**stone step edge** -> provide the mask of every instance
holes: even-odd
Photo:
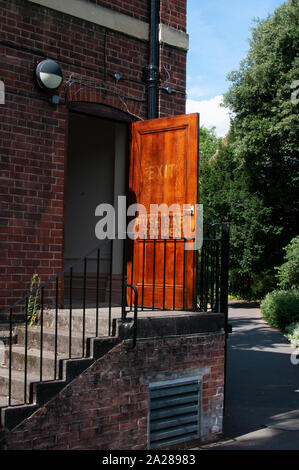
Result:
[[[90,347],[91,353],[91,357],[75,359],[61,359],[59,363],[59,376],[64,377],[57,380],[38,382],[38,381],[30,383],[30,399],[31,403],[1,408],[0,425],[4,430],[4,434],[12,430],[51,399],[77,377],[80,375],[98,359],[103,356],[121,341],[118,337],[92,338]]]

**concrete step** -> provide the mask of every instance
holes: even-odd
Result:
[[[28,367],[27,371],[26,388],[26,403],[30,403],[34,402],[39,405],[45,403],[45,397],[49,399],[68,383],[81,373],[94,362],[94,358],[80,358],[78,359],[67,359],[57,362],[57,372],[56,379],[54,379],[54,359],[48,370],[43,370],[42,381],[40,381],[39,367],[32,370]],[[24,405],[25,397],[25,375],[24,370],[20,370],[12,369],[11,374],[11,390],[12,404],[20,403]],[[4,406],[8,404],[9,384],[9,372],[8,368],[0,367],[0,396]]]
[[[5,407],[0,409],[1,414],[0,415],[0,427],[3,429],[7,429],[11,430],[12,429],[35,412],[40,407],[35,404],[24,404],[22,405],[13,406]]]
[[[27,343],[28,347],[40,350],[41,342],[41,331],[39,327],[33,326],[35,327],[29,327],[27,331]],[[57,350],[59,354],[64,354],[67,358],[69,355],[69,332],[65,330],[58,330],[57,335]],[[72,331],[71,340],[71,353],[72,357],[82,357],[83,341],[82,333],[79,333]],[[47,328],[43,328],[43,351],[55,351],[55,330]],[[25,327],[17,327],[16,329],[17,341],[18,345],[24,345],[25,341]],[[85,339],[93,337],[95,335],[86,332]]]
[[[54,374],[55,354],[51,351],[43,350],[42,359],[42,374],[43,378],[48,380],[52,378],[55,379]],[[40,372],[40,366],[41,362],[40,353],[39,349],[28,348],[27,351],[27,372],[34,375],[38,376]],[[25,350],[24,346],[14,345],[11,352],[12,362],[12,369],[18,371],[24,371],[25,367]],[[57,354],[56,362],[57,366],[56,371],[58,370],[59,359],[66,358],[66,355],[61,354]],[[5,352],[6,365],[8,368],[9,355],[9,351],[7,348]]]
[[[0,345],[4,344],[5,345],[9,344],[10,340],[10,329],[9,324],[0,324]],[[16,339],[15,328],[13,328],[12,331],[12,343],[14,344],[16,343]],[[0,352],[0,363],[1,361],[1,350]]]
[[[68,383],[80,374],[95,361],[92,358],[67,359],[57,362],[57,372],[56,379],[54,379],[54,359],[51,357],[52,363],[48,370],[43,370],[42,381],[40,381],[39,367],[31,370],[28,365],[26,383],[26,403],[30,403],[34,402],[39,405],[43,404]],[[25,375],[24,370],[20,370],[12,369],[11,374],[11,388],[12,404],[24,403],[25,399]],[[0,367],[0,396],[4,406],[8,405],[9,383],[9,372],[8,368]],[[37,355],[37,351],[34,351],[35,355],[34,360]],[[28,356],[28,361],[32,359]]]
[[[23,371],[12,370],[11,385],[11,395],[13,399],[18,401],[24,404],[25,393],[25,389],[24,382],[25,384],[24,375]],[[9,372],[8,368],[0,367],[0,396],[4,397],[8,397],[9,385]],[[30,383],[35,382],[39,380],[39,375],[33,374],[32,373],[27,375],[26,396],[26,400],[29,400],[30,394]]]
[[[109,309],[105,307],[101,307],[98,311],[98,334],[101,336],[107,336],[109,333]],[[85,332],[95,335],[96,331],[96,309],[92,308],[87,308],[85,312]],[[69,332],[70,320],[70,313],[68,309],[59,309],[57,316],[57,327],[59,331],[64,330]],[[80,334],[83,330],[83,309],[73,309],[71,316],[72,330]],[[56,313],[54,309],[44,311],[43,318],[43,324],[44,328],[54,330],[56,321]],[[111,319],[116,318],[121,318],[121,307],[111,307]]]
[[[9,399],[8,396],[0,396],[0,408],[5,407],[7,407],[9,403]],[[11,405],[18,405],[23,404],[18,400],[12,399],[11,401]]]
[[[68,384],[90,366],[94,361],[103,356],[116,345],[120,340],[116,337],[108,337],[91,338],[87,339],[86,349],[90,357],[66,359],[62,359],[63,355],[59,355],[59,361],[57,364],[57,379],[53,381],[53,376],[47,379],[46,374],[43,374],[43,381],[40,381],[39,368],[39,359],[40,349],[33,349],[28,351],[28,361],[36,361],[38,372],[33,372],[28,369],[26,393],[27,404],[24,404],[24,371],[16,370],[12,369],[11,384],[12,395],[11,404],[16,406],[8,406],[9,376],[8,368],[4,367],[0,367],[0,404],[1,418],[0,427],[10,429],[12,429],[23,420],[29,416],[41,406],[47,402]],[[14,357],[13,360],[18,362],[17,353],[23,354],[24,347],[17,346],[13,353]],[[53,354],[46,350],[45,355],[46,362],[50,360],[49,364],[54,365]]]

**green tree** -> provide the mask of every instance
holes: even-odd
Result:
[[[216,128],[214,127],[210,129],[208,129],[203,126],[200,127],[199,139],[200,143],[199,144],[199,149],[201,161],[205,161],[209,159],[214,156],[217,151],[219,143],[220,143],[221,139],[217,138],[215,130]]]
[[[298,80],[299,60],[299,0],[290,0],[277,9],[273,15],[264,20],[258,20],[253,32],[247,57],[241,64],[239,71],[231,73],[229,78],[232,83],[225,97],[225,103],[234,114],[232,125],[234,136],[233,153],[239,167],[246,171],[249,192],[257,194],[264,206],[272,209],[272,223],[276,227],[275,236],[271,238],[271,252],[267,253],[273,266],[281,259],[282,253],[281,247],[286,245],[296,233],[295,229],[299,214],[298,181],[298,131],[299,125],[298,104],[291,99],[293,83]]]
[[[210,202],[210,195],[211,191],[208,190],[209,183],[212,187],[212,181],[213,175],[212,175],[210,162],[214,159],[219,147],[221,139],[217,138],[215,131],[216,128],[208,129],[201,125],[199,136],[199,150],[200,166],[199,170],[200,174],[199,183],[199,192],[201,196],[200,204],[203,204],[204,216],[204,220],[208,222],[212,221],[214,217],[213,206]]]
[[[299,236],[297,236],[284,248],[285,254],[285,261],[280,267],[276,268],[278,272],[277,277],[279,281],[279,285],[282,289],[286,289],[299,288]]]
[[[231,243],[230,258],[230,287],[231,293],[242,296],[244,298],[257,297],[254,288],[258,285],[258,290],[264,293],[265,289],[262,280],[266,278],[269,285],[269,274],[260,272],[260,261],[266,249],[268,235],[276,229],[271,224],[271,208],[264,207],[263,202],[256,194],[251,194],[246,183],[247,174],[238,168],[234,159],[232,149],[233,138],[229,135],[228,142],[218,144],[218,151],[214,156],[202,162],[200,166],[200,200],[204,208],[204,220],[212,222],[229,221],[231,225],[230,238]],[[270,280],[271,287],[275,288],[274,273]]]
[[[284,4],[265,20],[257,20],[253,30],[248,55],[242,62],[238,71],[232,72],[229,76],[231,84],[224,101],[226,106],[230,108],[232,115],[230,132],[226,142],[219,145],[218,152],[201,165],[200,199],[204,206],[205,219],[217,221],[226,220],[231,221],[231,291],[244,297],[261,297],[269,290],[275,288],[275,274],[274,267],[282,263],[284,253],[282,247],[287,245],[292,238],[297,235],[298,205],[298,128],[299,121],[297,100],[291,100],[294,84],[299,78],[299,0],[290,0]]]

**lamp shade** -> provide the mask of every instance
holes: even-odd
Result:
[[[58,64],[54,61],[50,59],[46,59],[41,62],[37,65],[36,72],[35,72],[38,85],[43,89],[49,91],[53,91],[57,89],[61,85],[63,78],[62,70]]]

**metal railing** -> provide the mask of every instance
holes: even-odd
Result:
[[[200,249],[189,252],[184,250],[178,267],[178,247],[194,240],[189,238],[175,239],[143,239],[139,242],[142,247],[138,254],[142,259],[137,262],[139,273],[138,279],[135,271],[136,242],[130,242],[130,257],[132,267],[128,276],[130,284],[138,287],[139,295],[139,301],[138,306],[139,310],[190,310],[207,312],[208,311],[226,313],[228,296],[228,273],[229,223],[218,223],[212,224],[204,223],[203,243]],[[187,283],[187,275],[186,268],[193,278],[189,282],[189,291],[188,295],[190,298],[190,284],[192,287],[192,307],[186,303]],[[180,278],[182,300],[178,306],[177,299],[179,282],[178,277]],[[151,301],[145,302],[145,291],[151,291]],[[148,245],[152,246],[149,264],[146,253]],[[160,301],[156,299],[157,287],[163,292]],[[160,245],[158,265],[160,266],[157,271],[157,249]],[[132,292],[128,303],[131,309],[133,304]],[[146,279],[148,269],[152,272],[150,280]],[[166,303],[166,291],[168,291],[168,307]]]
[[[6,358],[8,374],[7,398],[7,405],[12,406],[14,401],[16,405],[29,403],[28,377],[30,376],[29,351],[29,337],[34,331],[38,336],[33,342],[38,346],[39,354],[39,372],[37,378],[35,369],[35,378],[40,381],[57,380],[59,376],[59,357],[65,359],[82,358],[87,357],[87,338],[100,336],[99,323],[102,317],[102,324],[110,337],[112,333],[112,310],[115,305],[120,310],[122,303],[122,297],[120,293],[117,299],[112,295],[113,281],[113,257],[114,247],[116,243],[124,244],[124,240],[110,239],[102,242],[85,256],[38,286],[12,305],[3,310],[0,315],[9,314],[9,331]],[[15,327],[22,329],[23,363],[17,365],[17,374],[14,369],[16,364],[13,333]],[[45,353],[45,323],[47,323],[47,334],[51,328],[51,349],[53,353],[53,366],[51,375],[48,366],[46,375],[44,373]],[[12,380],[15,373],[19,380],[23,372],[23,398],[13,399]],[[29,308],[31,297],[37,297],[37,308],[38,324],[30,325],[32,312]],[[64,331],[64,341],[68,342],[67,349],[63,345],[64,352],[59,353],[59,334]],[[123,268],[118,280],[118,288],[124,289]],[[105,269],[101,269],[102,259],[101,255],[105,250]],[[86,327],[87,321],[87,314],[92,316],[92,321],[88,323],[88,332]],[[92,282],[94,294],[90,299],[90,286]],[[74,353],[73,342],[75,338],[76,346]],[[88,264],[92,265],[92,270],[88,271]],[[77,286],[73,286],[75,277]],[[22,312],[16,317],[15,312]]]
[[[136,273],[134,264],[135,260],[135,252],[136,248],[135,244],[131,243],[131,264],[133,267],[128,275],[131,285],[137,285],[141,292],[139,306],[140,310],[184,310],[187,308],[185,303],[186,281],[186,251],[182,247],[183,257],[183,261],[179,268],[177,259],[178,251],[178,247],[183,245],[192,239],[185,238],[180,239],[165,239],[161,240],[153,239],[143,239],[139,242],[142,244],[142,263],[141,274],[139,273],[139,279],[136,279]],[[150,281],[146,279],[149,268],[146,264],[147,258],[146,253],[148,245],[152,245],[152,259],[150,268],[151,276]],[[182,298],[181,307],[177,307],[178,276],[180,270]],[[192,297],[195,299],[196,270],[192,269]],[[157,269],[158,264],[157,257],[157,246],[163,246],[162,253],[162,260],[159,258],[159,266],[160,276],[158,276]],[[172,300],[170,306],[166,307],[166,291],[172,290]],[[145,291],[151,290],[151,301],[145,302]],[[157,302],[156,297],[158,287],[162,292],[162,298],[160,302]],[[196,251],[192,251],[192,266],[194,267],[196,263]],[[171,278],[166,274],[169,267],[172,273]],[[129,304],[132,309],[132,294]],[[157,281],[157,277],[161,277],[162,273],[162,281]],[[193,303],[191,310],[196,309]]]
[[[198,309],[202,311],[208,311],[219,312],[222,310],[221,299],[226,295],[223,291],[224,286],[221,282],[221,276],[224,269],[228,269],[228,266],[224,266],[225,260],[223,254],[227,245],[223,241],[223,224],[212,224],[204,223],[203,243],[201,248],[198,253],[198,274],[197,301]]]
[[[187,252],[178,245],[188,243],[188,239],[141,240],[141,245],[142,267],[139,276],[140,285],[136,285],[134,274],[134,248],[137,243],[127,239],[107,239],[73,264],[41,284],[15,303],[2,311],[0,316],[9,313],[9,335],[6,353],[8,406],[29,403],[31,399],[28,388],[30,376],[29,351],[29,341],[31,332],[35,329],[39,338],[36,342],[39,352],[39,373],[35,380],[44,381],[60,379],[59,359],[62,358],[60,333],[64,331],[63,359],[84,358],[89,354],[87,338],[102,336],[100,326],[105,322],[108,337],[112,335],[113,307],[118,306],[116,314],[126,321],[128,312],[134,310],[132,333],[132,347],[136,346],[138,310],[183,310],[225,312],[227,328],[228,262],[229,224],[205,224],[203,244],[200,250]],[[23,375],[23,397],[17,399],[13,398],[12,382],[15,364],[14,353],[14,312],[21,309],[24,359],[17,376]],[[44,373],[45,355],[45,334],[50,316],[52,320],[53,371]],[[34,295],[38,297],[38,328],[30,327],[29,303]],[[145,256],[148,243],[151,243],[151,270]],[[117,242],[121,244],[117,253],[121,253],[122,261],[114,255]],[[190,288],[192,292],[192,305],[186,304],[186,291],[190,299]],[[127,269],[129,260],[133,268],[128,276]],[[151,279],[149,283],[147,270],[151,272]],[[177,262],[180,256],[180,267],[180,271]],[[151,302],[147,300],[151,292]],[[132,294],[127,294],[129,288]],[[188,278],[191,272],[192,279]],[[177,288],[179,282],[181,287]]]

